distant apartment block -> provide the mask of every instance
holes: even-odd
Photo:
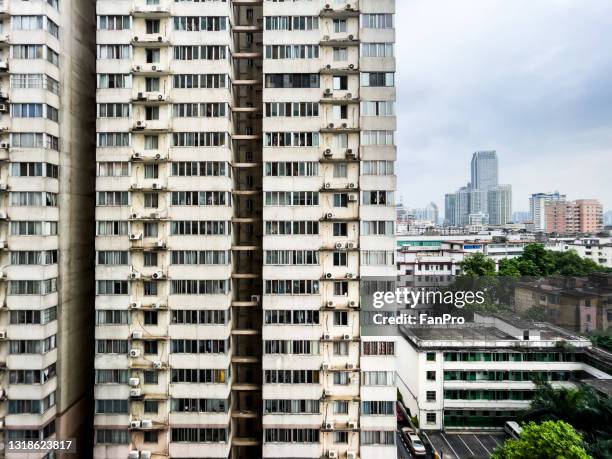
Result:
[[[567,234],[575,234],[579,233],[594,234],[603,230],[603,210],[602,206],[597,200],[588,199],[584,199],[571,202],[545,202],[546,233]]]
[[[552,238],[547,241],[545,245],[548,250],[559,251],[566,251],[571,250],[576,252],[580,257],[589,259],[598,264],[612,269],[612,237],[584,237],[582,238]]]
[[[612,324],[612,274],[594,273],[585,278],[569,277],[552,277],[541,281],[521,282],[515,288],[515,310],[523,315],[533,310],[538,314],[543,314],[542,319],[572,331],[586,333],[594,330],[606,332]]]
[[[532,194],[529,200],[530,207],[529,214],[530,214],[529,219],[533,225],[533,230],[536,232],[544,232],[546,229],[546,212],[545,207],[548,202],[566,202],[566,195],[560,194],[558,191],[553,193],[540,193]]]
[[[47,440],[76,438],[80,446],[77,456],[86,457],[90,452],[89,443],[92,375],[93,315],[91,304],[93,293],[93,256],[94,100],[94,14],[92,2],[72,0],[0,0],[0,280],[0,446],[16,440]],[[1,451],[0,457],[52,458],[54,453],[33,452],[29,454]]]

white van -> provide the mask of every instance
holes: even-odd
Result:
[[[517,422],[513,421],[507,421],[504,426],[504,429],[507,434],[516,439],[518,439],[522,432],[522,429]]]

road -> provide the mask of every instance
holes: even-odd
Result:
[[[412,455],[410,451],[406,445],[399,432],[400,431],[396,431],[396,435],[397,451],[398,451],[397,458],[400,459],[423,459],[425,458],[430,459],[431,455],[424,456],[420,456],[416,457],[417,456]]]

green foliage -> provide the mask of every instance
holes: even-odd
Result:
[[[596,333],[589,337],[591,341],[594,345],[605,349],[612,352],[612,336],[606,334]]]
[[[592,457],[584,449],[582,437],[571,425],[563,421],[546,421],[540,424],[531,422],[522,426],[523,431],[518,439],[508,440],[494,451],[491,459],[588,459]]]
[[[547,316],[546,312],[547,310],[545,306],[539,305],[537,305],[530,308],[526,311],[526,317],[529,319],[537,321],[546,321],[548,317]]]
[[[410,419],[413,426],[418,429],[419,427],[419,421],[417,416],[415,415],[416,416],[411,416],[411,418]]]
[[[564,421],[572,425],[584,437],[588,452],[597,459],[612,458],[612,425],[610,421],[612,417],[612,399],[596,392],[592,389],[587,387],[573,388],[553,388],[548,382],[536,381],[537,389],[529,409],[525,414],[523,418],[530,421]]]
[[[589,259],[580,257],[575,251],[559,252],[546,250],[543,245],[534,243],[526,245],[521,256],[513,259],[502,259],[499,263],[499,271],[495,272],[495,262],[483,254],[477,253],[465,258],[461,265],[463,275],[471,277],[480,276],[501,276],[510,278],[525,277],[533,277],[557,275],[572,276],[584,276],[596,272],[612,272],[612,269],[601,266]]]
[[[487,257],[482,253],[475,253],[465,258],[461,265],[462,275],[471,277],[496,276],[495,262],[491,259]]]

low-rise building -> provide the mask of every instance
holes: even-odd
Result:
[[[554,251],[565,251],[574,250],[580,257],[590,259],[596,263],[605,267],[612,268],[612,237],[584,237],[582,238],[551,238],[546,244],[546,249]]]
[[[402,328],[403,339],[398,340],[398,388],[405,404],[418,419],[421,428],[427,430],[489,428],[499,428],[508,420],[514,419],[530,405],[536,386],[533,378],[547,379],[555,387],[576,385],[582,379],[609,379],[612,371],[612,355],[599,350],[595,351],[588,339],[573,335],[553,325],[522,320],[513,316],[483,316],[475,314],[474,323],[461,325]]]
[[[607,330],[612,322],[612,274],[597,273],[589,275],[587,278],[554,276],[546,279],[530,282],[520,282],[515,288],[515,305],[516,311],[523,314],[534,308],[541,308],[540,313],[545,315],[546,320],[569,330],[585,333],[596,330],[601,331]]]

